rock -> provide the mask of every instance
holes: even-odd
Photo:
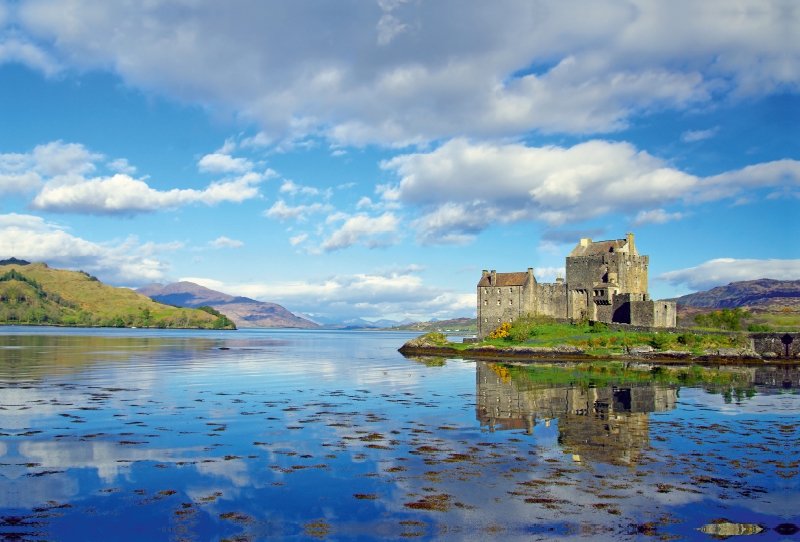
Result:
[[[721,348],[716,351],[716,355],[720,357],[729,358],[738,358],[761,359],[761,356],[754,351],[746,348]]]
[[[565,344],[561,344],[554,347],[553,350],[554,352],[566,354],[583,354],[584,352],[583,350],[572,345]]]
[[[446,337],[442,333],[431,332],[408,341],[404,344],[403,348],[409,347],[413,348],[428,347],[448,347],[450,344]]]
[[[629,348],[628,353],[634,355],[651,353],[655,350],[652,346],[646,345],[642,345]]]
[[[765,359],[773,359],[778,357],[778,355],[776,353],[772,352],[765,352],[761,354],[761,357]]]
[[[679,351],[669,350],[667,351],[658,352],[657,355],[660,357],[665,357],[677,359],[683,359],[691,357],[691,352],[685,351]]]
[[[513,346],[508,349],[509,353],[518,354],[552,354],[555,350],[551,347],[539,347],[517,346]]]

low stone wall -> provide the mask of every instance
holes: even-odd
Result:
[[[794,357],[800,355],[800,332],[755,332],[748,334],[752,340],[755,351],[761,353],[771,352],[780,357],[787,357],[787,345],[788,347],[788,357]]]

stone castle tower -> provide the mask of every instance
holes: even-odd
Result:
[[[674,302],[652,301],[648,293],[648,274],[649,256],[638,254],[632,233],[628,233],[625,238],[596,242],[589,238],[582,239],[566,258],[566,281],[559,276],[555,283],[538,283],[531,267],[526,272],[502,273],[484,270],[477,287],[478,338],[482,339],[503,323],[511,323],[525,315],[546,315],[561,319],[579,320],[584,318],[605,323],[621,323],[651,327],[676,327],[676,306]]]

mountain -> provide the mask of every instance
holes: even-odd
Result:
[[[240,327],[299,328],[309,329],[320,327],[316,323],[301,317],[296,316],[280,305],[274,303],[262,302],[245,297],[238,297],[216,291],[188,281],[181,281],[164,286],[156,283],[141,287],[135,291],[156,301],[183,307],[190,307],[209,306],[223,313]]]
[[[103,284],[95,277],[81,271],[76,272],[49,268],[46,263],[30,263],[12,258],[0,261],[0,322],[9,323],[118,327],[203,328],[236,328],[225,316],[201,310],[176,308],[156,302],[127,288],[117,288]]]
[[[747,307],[756,309],[773,310],[785,307],[800,306],[800,280],[787,280],[759,279],[757,280],[735,282],[706,291],[698,292],[671,299],[682,305],[696,307],[715,308],[719,309],[726,308]]]

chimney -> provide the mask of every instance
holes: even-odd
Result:
[[[561,284],[564,283],[564,280],[561,273],[558,273],[557,275],[556,282],[557,284]]]
[[[490,283],[492,286],[496,286],[497,283],[496,270],[492,270],[491,272]]]
[[[634,244],[634,234],[629,232],[627,233],[626,234],[626,239],[628,247],[628,253],[631,255],[637,255]]]
[[[489,275],[489,271],[487,270],[482,270],[482,278],[483,278]]]
[[[588,247],[592,242],[592,238],[581,238],[580,242],[580,246],[583,247]]]

